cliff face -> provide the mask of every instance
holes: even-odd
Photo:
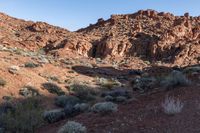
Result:
[[[4,14],[0,14],[0,42],[1,44],[33,50],[43,49],[48,53],[58,56],[64,57],[70,54],[78,54],[82,56],[97,57],[104,58],[133,57],[137,56],[142,57],[150,61],[159,61],[168,62],[174,64],[182,65],[197,64],[200,60],[200,17],[192,17],[187,13],[182,16],[174,16],[173,14],[161,12],[161,13],[151,10],[141,10],[134,14],[120,15],[112,15],[110,19],[107,20],[99,19],[97,23],[86,28],[78,30],[77,32],[73,32],[41,22],[35,22],[21,20],[10,17]]]

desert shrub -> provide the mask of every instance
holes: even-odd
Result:
[[[104,97],[106,101],[114,101],[115,99],[115,98],[109,95],[108,95]]]
[[[64,108],[64,112],[66,117],[72,117],[76,115],[77,114],[79,113],[74,110],[74,106],[69,104],[67,104]]]
[[[86,133],[87,131],[86,127],[79,123],[72,121],[68,121],[64,126],[59,129],[58,133]]]
[[[2,103],[0,106],[0,115],[1,115],[10,111],[14,111],[15,108],[14,107],[12,103],[10,102],[4,102],[6,103]]]
[[[127,100],[127,98],[123,96],[119,96],[115,98],[115,101],[118,102],[126,102]]]
[[[30,68],[34,68],[39,66],[40,65],[33,63],[35,62],[26,62],[24,65],[25,67]]]
[[[63,110],[61,109],[53,109],[55,110],[45,111],[43,115],[44,120],[49,121],[47,122],[52,123],[62,120],[65,116],[65,114]]]
[[[178,71],[174,71],[176,70],[172,71],[166,78],[165,77],[163,81],[161,81],[161,85],[165,88],[173,88],[179,86],[186,86],[190,84],[191,83],[182,72]]]
[[[49,79],[53,81],[60,82],[59,78],[56,76],[50,76]]]
[[[157,82],[156,78],[152,77],[139,77],[138,79],[138,77],[134,79],[131,84],[133,85],[133,90],[138,90],[142,93],[149,90],[153,89],[157,84]]]
[[[41,85],[51,93],[59,95],[64,95],[65,93],[66,92],[62,91],[62,89],[57,85],[53,83],[50,82],[44,83]]]
[[[5,122],[1,120],[4,120],[2,119],[3,117],[2,116],[6,113],[11,112],[9,111],[14,111],[15,109],[13,105],[13,104],[10,103],[10,102],[7,102],[0,104],[0,128],[2,128],[2,132],[0,130],[0,133],[3,133],[5,132],[3,126]]]
[[[3,128],[7,131],[5,132],[20,133],[34,133],[36,129],[36,128],[40,127],[43,123],[43,121],[42,114],[43,110],[39,104],[39,101],[35,99],[26,99],[25,101],[18,103],[15,105],[14,106],[14,110],[8,110],[0,116],[0,121],[2,122]]]
[[[178,99],[175,99],[170,97],[166,97],[165,101],[162,103],[162,106],[165,113],[169,115],[173,115],[181,112],[183,108],[184,104]]]
[[[6,81],[0,77],[0,86],[5,86],[6,85]]]
[[[88,111],[90,107],[89,104],[85,103],[79,103],[81,104],[77,104],[74,106],[74,110],[77,112],[83,112]]]
[[[2,99],[6,101],[9,101],[13,99],[15,97],[11,96],[3,96]]]
[[[79,98],[75,97],[76,96],[72,96],[68,95],[70,96],[63,95],[61,96],[59,96],[55,98],[55,104],[60,107],[65,107],[67,105],[72,105],[73,106],[80,102]]]
[[[17,48],[16,48],[14,50],[13,48],[13,52],[16,54],[21,55],[25,52],[21,49]]]
[[[127,90],[123,89],[117,89],[115,90],[102,93],[102,95],[101,96],[105,98],[106,101],[119,102],[124,102],[132,96],[130,94]]]
[[[183,71],[183,73],[189,73],[196,72],[200,72],[200,66],[193,66],[189,67],[186,67]]]
[[[73,106],[69,104],[64,107],[64,110],[66,117],[72,117],[84,112],[88,111],[89,109],[89,104],[83,103],[79,103],[81,104],[77,104]]]
[[[37,89],[38,88],[36,88],[32,86],[25,86],[19,90],[19,94],[25,97],[29,97],[38,96],[40,95]]]
[[[5,133],[5,129],[4,128],[0,128],[0,133]]]
[[[86,85],[82,84],[75,84],[77,83],[73,84],[70,86],[70,90],[73,94],[74,92],[74,95],[81,99],[83,101],[90,101],[95,99],[95,95],[97,95],[97,93],[90,87]]]
[[[104,114],[112,112],[116,112],[118,109],[118,108],[117,104],[115,104],[111,102],[102,102],[100,103],[96,103],[96,104],[92,106],[91,110],[96,113],[100,113]]]
[[[132,97],[130,96],[130,92],[128,91],[124,88],[119,88],[117,89],[105,92],[103,92],[101,96],[104,97],[108,96],[117,97],[122,96],[128,98]]]
[[[98,78],[95,80],[97,80],[97,84],[98,84],[107,89],[111,89],[116,86],[121,86],[122,85],[118,80],[114,79]]]

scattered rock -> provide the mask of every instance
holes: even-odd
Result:
[[[17,74],[20,69],[19,66],[10,66],[8,69],[9,73],[13,74]]]
[[[5,86],[6,85],[6,81],[0,77],[0,86]]]
[[[29,97],[38,96],[40,95],[37,88],[30,86],[25,86],[19,90],[19,94],[25,97]]]

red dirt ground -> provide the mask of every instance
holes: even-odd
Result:
[[[104,116],[98,115],[99,114],[88,113],[78,116],[73,119],[68,120],[74,120],[81,123],[87,127],[89,133],[200,133],[199,123],[200,125],[200,96],[199,98],[200,92],[200,88],[197,86],[187,88],[177,88],[168,92],[161,92],[156,94],[144,96],[141,97],[136,100],[134,100],[129,103],[125,105],[120,105],[118,112]],[[163,112],[161,105],[164,100],[166,96],[173,96],[176,98],[180,98],[180,100],[184,102],[184,108],[182,112],[173,116],[170,116],[164,113]],[[55,133],[63,125],[64,125],[67,120],[65,120],[55,124],[49,125],[38,130],[38,133],[42,133],[46,132],[51,133]]]

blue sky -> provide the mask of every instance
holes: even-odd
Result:
[[[0,0],[0,11],[15,17],[24,19],[28,20],[39,21],[44,21],[54,25],[63,27],[73,31],[87,26],[91,23],[96,23],[97,19],[100,18],[108,19],[111,14],[120,14],[133,13],[141,9],[153,9],[159,11],[171,12],[177,15],[182,15],[187,12],[194,16],[200,16],[200,0]]]

